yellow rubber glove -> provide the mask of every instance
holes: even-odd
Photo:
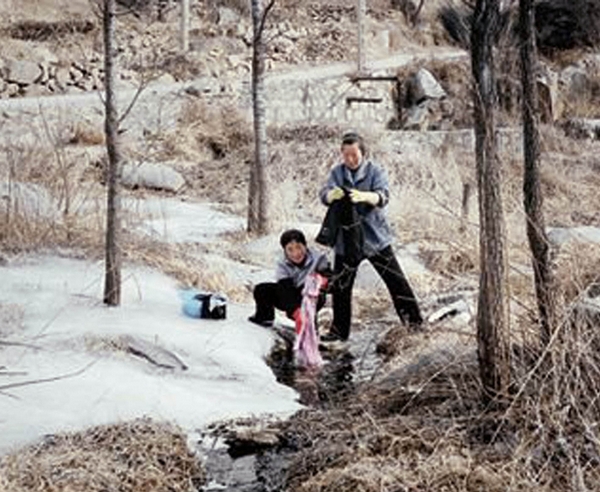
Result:
[[[328,191],[328,192],[326,196],[326,201],[330,204],[334,201],[341,199],[344,195],[344,192],[342,188],[338,187],[335,187]]]
[[[365,191],[361,191],[353,188],[350,192],[350,198],[353,203],[365,203],[369,204],[373,206],[377,206],[380,202],[381,198],[379,194],[375,192]]]

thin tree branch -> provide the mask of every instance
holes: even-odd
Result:
[[[119,128],[122,123],[131,111],[143,91],[148,85],[146,81],[142,80],[139,85],[134,96],[130,102],[128,106],[120,117],[117,122],[117,128]]]
[[[262,36],[265,26],[268,15],[274,6],[276,0],[270,0],[269,2],[263,10],[261,20],[257,31],[255,35],[253,41],[255,45]]]
[[[36,349],[36,350],[40,350],[43,348],[42,347],[35,345],[22,342],[1,341],[0,342],[0,346],[17,346]]]
[[[97,363],[98,359],[91,362],[81,369],[74,372],[63,375],[46,378],[37,379],[15,383],[8,384],[0,386],[0,393],[8,389],[32,385],[44,383],[57,381],[74,377],[78,376],[82,374],[95,364]]]

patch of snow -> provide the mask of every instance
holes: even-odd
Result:
[[[600,243],[600,228],[592,226],[580,226],[578,227],[564,228],[558,227],[552,228],[548,228],[548,237],[549,241],[558,246],[560,246],[572,240],[577,242],[590,243]]]
[[[18,261],[2,268],[0,303],[23,306],[23,329],[16,340],[32,346],[5,346],[0,350],[1,364],[11,371],[24,371],[25,375],[4,377],[0,385],[16,383],[65,375],[73,375],[59,380],[5,389],[0,395],[0,454],[49,434],[145,416],[173,421],[190,431],[218,419],[271,413],[286,416],[300,408],[293,390],[278,383],[263,359],[270,349],[273,335],[268,331],[246,322],[252,307],[232,304],[228,305],[228,319],[220,321],[192,319],[183,316],[175,280],[147,268],[125,269],[123,273],[122,307],[109,309],[102,304],[103,264],[53,257],[37,257]],[[110,343],[125,335],[135,337],[168,349],[178,356],[189,369],[185,371],[158,368],[131,354],[110,348]]]
[[[188,202],[173,198],[164,198],[155,197],[144,200],[136,199],[123,199],[123,208],[128,211],[143,218],[141,224],[137,226],[137,231],[150,236],[158,241],[170,243],[205,243],[216,240],[218,235],[225,233],[243,229],[245,225],[245,219],[218,211],[210,203]]]

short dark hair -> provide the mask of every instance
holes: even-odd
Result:
[[[302,231],[295,229],[290,229],[283,232],[280,237],[280,244],[283,249],[288,244],[293,241],[297,242],[306,246],[307,244],[305,236]]]
[[[342,147],[345,145],[350,145],[357,144],[362,154],[366,156],[367,150],[364,141],[361,135],[354,131],[348,131],[343,134],[342,139]]]

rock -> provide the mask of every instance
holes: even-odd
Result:
[[[71,85],[67,87],[66,92],[67,94],[78,95],[82,94],[84,91],[80,87],[73,85]]]
[[[72,65],[69,70],[70,78],[71,79],[73,84],[77,84],[83,79],[84,75],[84,73],[78,68],[74,65]]]
[[[159,85],[167,85],[171,84],[176,83],[176,80],[174,76],[169,73],[164,73],[161,75],[152,83]]]
[[[20,88],[18,84],[14,83],[8,83],[6,86],[4,94],[8,97],[14,97],[18,95],[20,91]]]
[[[218,12],[218,20],[217,24],[221,27],[231,27],[235,26],[239,23],[241,19],[241,15],[236,12],[232,9],[225,7],[219,7]]]
[[[459,300],[441,308],[437,310],[427,317],[427,321],[430,323],[435,323],[443,320],[447,318],[454,317],[460,314],[465,313],[471,313],[472,309],[468,302],[463,299]]]
[[[440,99],[446,96],[446,93],[434,76],[426,69],[422,68],[409,79],[407,89],[407,100],[411,105],[415,105],[429,99]]]
[[[19,182],[14,182],[10,183],[0,183],[0,210],[2,214],[13,213],[32,219],[54,219],[58,218],[59,213],[55,202],[48,191],[41,186],[35,184]]]
[[[284,34],[287,38],[293,41],[297,41],[298,40],[302,37],[302,33],[300,31],[293,28],[289,28],[291,29],[286,30]]]
[[[77,84],[77,88],[78,87],[85,91],[90,91],[94,90],[94,80],[90,77],[84,77],[84,78],[80,80]]]
[[[38,97],[47,96],[51,94],[50,90],[46,86],[39,84],[35,84],[24,87],[23,94],[26,97]]]
[[[199,97],[203,94],[208,93],[221,93],[221,85],[219,81],[214,77],[201,77],[193,82],[185,88],[185,92],[190,95],[194,96]]]
[[[37,45],[27,52],[27,56],[28,60],[37,63],[56,64],[60,63],[58,57],[50,50],[46,47],[42,45]]]
[[[181,174],[175,170],[162,164],[156,163],[146,163],[138,164],[126,164],[123,168],[122,176],[121,180],[123,185],[133,188],[139,187],[177,192],[185,185],[185,181]]]
[[[276,431],[272,429],[267,429],[260,427],[240,427],[242,428],[232,429],[225,438],[225,442],[229,447],[228,452],[231,457],[236,459],[246,455],[255,454],[260,451],[276,446],[280,442]]]
[[[59,67],[56,71],[55,79],[58,86],[60,88],[63,90],[66,90],[68,85],[72,84],[70,70],[68,67]]]
[[[600,45],[600,32],[598,28],[600,24],[600,7],[596,0],[576,1],[564,0],[560,1],[552,0],[541,0],[535,3],[535,18],[536,26],[540,26],[537,31],[537,42],[539,49],[543,52],[552,52],[556,50],[563,50],[581,47],[592,47]]]
[[[573,118],[568,120],[562,125],[567,135],[574,138],[585,139],[600,140],[600,119]]]
[[[585,296],[582,301],[577,301],[571,312],[571,318],[575,323],[588,325],[594,329],[600,324],[600,297]]]
[[[558,227],[554,228],[548,228],[547,232],[548,240],[556,246],[561,246],[570,241],[585,243],[600,244],[600,228],[591,226],[578,226],[580,227],[566,228],[562,228]]]
[[[39,83],[43,84],[47,84],[50,78],[50,68],[48,64],[44,62],[43,62],[39,64],[42,71],[41,79],[40,77],[39,82]]]
[[[42,75],[42,71],[39,65],[36,63],[24,60],[8,59],[6,65],[6,74],[7,72],[6,81],[22,85],[29,85],[35,83]]]
[[[429,125],[429,113],[427,99],[420,104],[411,107],[405,112],[401,126],[402,130],[411,130],[426,131]]]
[[[174,353],[153,343],[137,338],[130,336],[122,336],[119,341],[125,350],[134,355],[145,359],[152,364],[158,367],[170,369],[183,370],[187,370],[188,366]]]
[[[227,56],[227,61],[230,68],[234,68],[234,69],[243,64],[246,63],[246,56],[242,54],[233,54],[235,55],[231,55]]]
[[[559,74],[559,83],[563,86],[566,96],[570,99],[576,99],[585,94],[589,94],[592,89],[592,79],[584,68],[574,65],[567,67]]]
[[[545,123],[552,123],[559,119],[562,113],[562,105],[559,97],[558,78],[558,74],[550,69],[546,68],[543,74],[540,74],[537,79],[537,83],[539,96],[539,108],[541,121]]]

